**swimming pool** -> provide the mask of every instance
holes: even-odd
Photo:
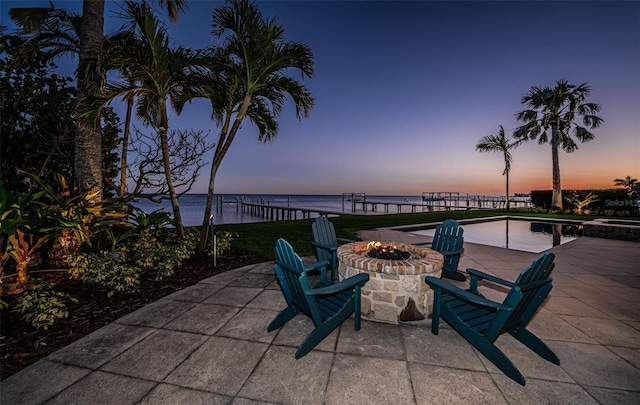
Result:
[[[577,239],[582,233],[582,227],[578,221],[577,223],[544,221],[539,219],[511,219],[491,219],[481,222],[460,224],[464,231],[464,241],[468,242],[530,252],[539,253],[561,244]],[[409,232],[413,234],[428,236],[434,236],[435,228]]]

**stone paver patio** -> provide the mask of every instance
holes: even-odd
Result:
[[[355,332],[350,319],[305,357],[295,361],[294,350],[313,326],[302,314],[277,331],[267,334],[266,326],[285,304],[270,263],[247,266],[210,278],[131,313],[0,382],[0,404],[10,404],[424,404],[443,403],[456,404],[640,404],[640,243],[583,237],[552,249],[557,255],[553,291],[530,325],[530,329],[545,341],[561,359],[560,367],[546,362],[508,335],[499,337],[497,343],[528,379],[524,387],[508,379],[444,322],[438,337],[430,333],[431,320],[395,325],[363,321],[361,332]],[[460,268],[474,267],[511,280],[537,255],[530,253],[467,243]],[[361,238],[411,243],[430,239],[388,229],[363,232]],[[483,288],[486,297],[499,300],[505,293]]]

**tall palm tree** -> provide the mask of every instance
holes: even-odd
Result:
[[[93,69],[97,64],[97,60],[103,48],[104,14],[104,0],[83,0],[83,6],[82,23],[80,33],[80,47],[78,61],[78,72],[77,83],[78,89],[77,102],[78,110],[83,111],[91,103],[91,97],[95,96],[96,84],[106,82],[105,73]],[[97,120],[90,121],[78,114],[78,130],[75,143],[75,175],[82,190],[102,188],[101,138]],[[178,15],[186,6],[186,0],[157,0],[160,4],[167,7],[169,17],[172,21],[176,20]]]
[[[96,90],[101,88],[95,84],[101,84],[106,82],[106,71],[96,71],[98,57],[102,51],[103,47],[104,15],[104,0],[84,0],[82,16],[75,31],[79,34],[72,50],[78,53],[76,111],[77,130],[75,138],[75,177],[82,190],[102,190],[102,144],[101,134],[96,120],[90,120],[82,116],[80,112],[87,109]],[[51,21],[52,12],[56,9],[52,6],[48,8],[14,8],[10,10],[11,18],[27,32],[41,31],[47,20]],[[169,17],[172,21],[176,20],[179,13],[186,9],[186,0],[157,0],[161,5],[166,6]],[[59,49],[65,49],[62,42]]]
[[[180,236],[185,236],[178,200],[178,196],[173,182],[171,160],[169,148],[169,124],[167,102],[171,104],[179,114],[186,100],[186,95],[195,94],[198,83],[191,78],[196,77],[194,71],[197,66],[197,60],[191,51],[181,48],[172,48],[167,31],[147,4],[127,0],[123,9],[123,15],[128,21],[119,39],[113,42],[120,44],[120,50],[112,50],[111,64],[126,66],[126,72],[120,80],[107,83],[104,97],[96,99],[98,104],[84,113],[94,112],[114,99],[122,98],[129,103],[135,99],[137,117],[147,124],[156,129],[162,153],[163,167],[177,231]]]
[[[509,142],[509,139],[505,135],[504,129],[502,125],[500,125],[498,135],[488,135],[481,138],[476,146],[476,150],[483,152],[497,152],[502,153],[504,159],[505,167],[503,173],[506,177],[506,194],[505,196],[506,208],[508,211],[510,207],[509,194],[509,175],[513,158],[510,150],[513,149],[520,144],[517,142]]]
[[[83,15],[80,30],[80,45],[78,57],[77,84],[77,101],[76,106],[77,130],[75,138],[75,161],[74,168],[75,176],[81,190],[100,191],[100,198],[102,187],[102,141],[99,128],[99,121],[92,121],[80,116],[80,111],[89,103],[91,98],[95,95],[96,83],[104,82],[105,73],[97,72],[94,68],[103,47],[104,5],[104,0],[91,1],[85,0],[83,4]]]
[[[557,80],[555,87],[532,87],[527,95],[522,98],[521,103],[529,108],[520,112],[515,115],[518,121],[526,123],[513,131],[514,138],[519,141],[537,140],[539,144],[550,143],[552,150],[552,166],[553,178],[552,209],[557,210],[563,210],[560,172],[559,165],[559,148],[568,153],[572,153],[578,148],[576,142],[572,139],[570,131],[581,142],[587,142],[594,139],[595,135],[589,131],[597,128],[605,121],[594,114],[600,111],[600,104],[585,102],[592,88],[586,83],[578,85],[569,84],[566,80]],[[576,115],[582,117],[583,127],[575,122]]]
[[[313,55],[308,45],[284,40],[285,29],[274,19],[265,19],[255,3],[247,0],[231,0],[225,5],[215,10],[212,17],[212,33],[218,40],[224,37],[222,47],[211,51],[211,77],[208,90],[213,109],[212,118],[221,127],[212,161],[207,198],[203,221],[200,249],[205,247],[213,200],[216,172],[246,116],[259,130],[258,140],[262,142],[273,141],[279,130],[276,119],[283,110],[288,95],[294,102],[298,119],[307,118],[314,104],[314,100],[308,88],[300,82],[288,75],[290,70],[298,70],[303,78],[312,78],[315,71]]]

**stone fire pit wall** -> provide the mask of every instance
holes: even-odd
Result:
[[[363,272],[370,274],[370,280],[363,286],[361,304],[362,317],[367,320],[398,324],[400,314],[409,302],[409,298],[413,298],[417,308],[426,318],[431,314],[433,306],[433,292],[425,281],[425,276],[429,275],[440,278],[443,262],[443,255],[426,247],[420,247],[391,242],[382,242],[410,253],[416,258],[405,260],[385,260],[366,257],[368,242],[356,242],[340,246],[337,251],[339,263],[338,272],[341,280]]]

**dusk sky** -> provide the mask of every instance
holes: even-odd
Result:
[[[574,84],[588,83],[593,87],[588,101],[601,104],[602,127],[594,131],[596,138],[571,154],[560,152],[562,188],[612,188],[614,178],[640,177],[640,1],[558,1],[470,2],[454,1],[258,1],[264,16],[275,16],[287,29],[286,39],[307,44],[315,55],[316,77],[306,82],[317,102],[308,120],[296,121],[291,103],[279,120],[281,131],[271,144],[258,144],[256,127],[246,121],[217,174],[216,193],[338,194],[355,192],[368,194],[417,195],[427,191],[456,191],[462,193],[504,195],[503,158],[498,154],[476,152],[475,145],[483,135],[496,134],[501,124],[509,135],[518,124],[513,115],[524,108],[519,102],[532,86],[553,86],[559,78]],[[530,142],[514,150],[510,189],[512,193],[551,188],[551,146]],[[167,23],[174,43],[194,48],[212,45],[211,14],[220,1],[189,1],[189,8],[176,24]],[[210,130],[212,139],[219,131],[210,120],[210,104],[202,99],[187,106],[181,116],[169,119],[172,127]],[[39,4],[45,7],[49,2],[1,1],[1,25],[12,26],[6,15],[10,7]],[[119,6],[107,0],[106,33],[113,33],[123,23],[111,13]],[[206,192],[210,166],[204,168],[193,192]],[[81,1],[53,1],[57,7],[81,12]]]

